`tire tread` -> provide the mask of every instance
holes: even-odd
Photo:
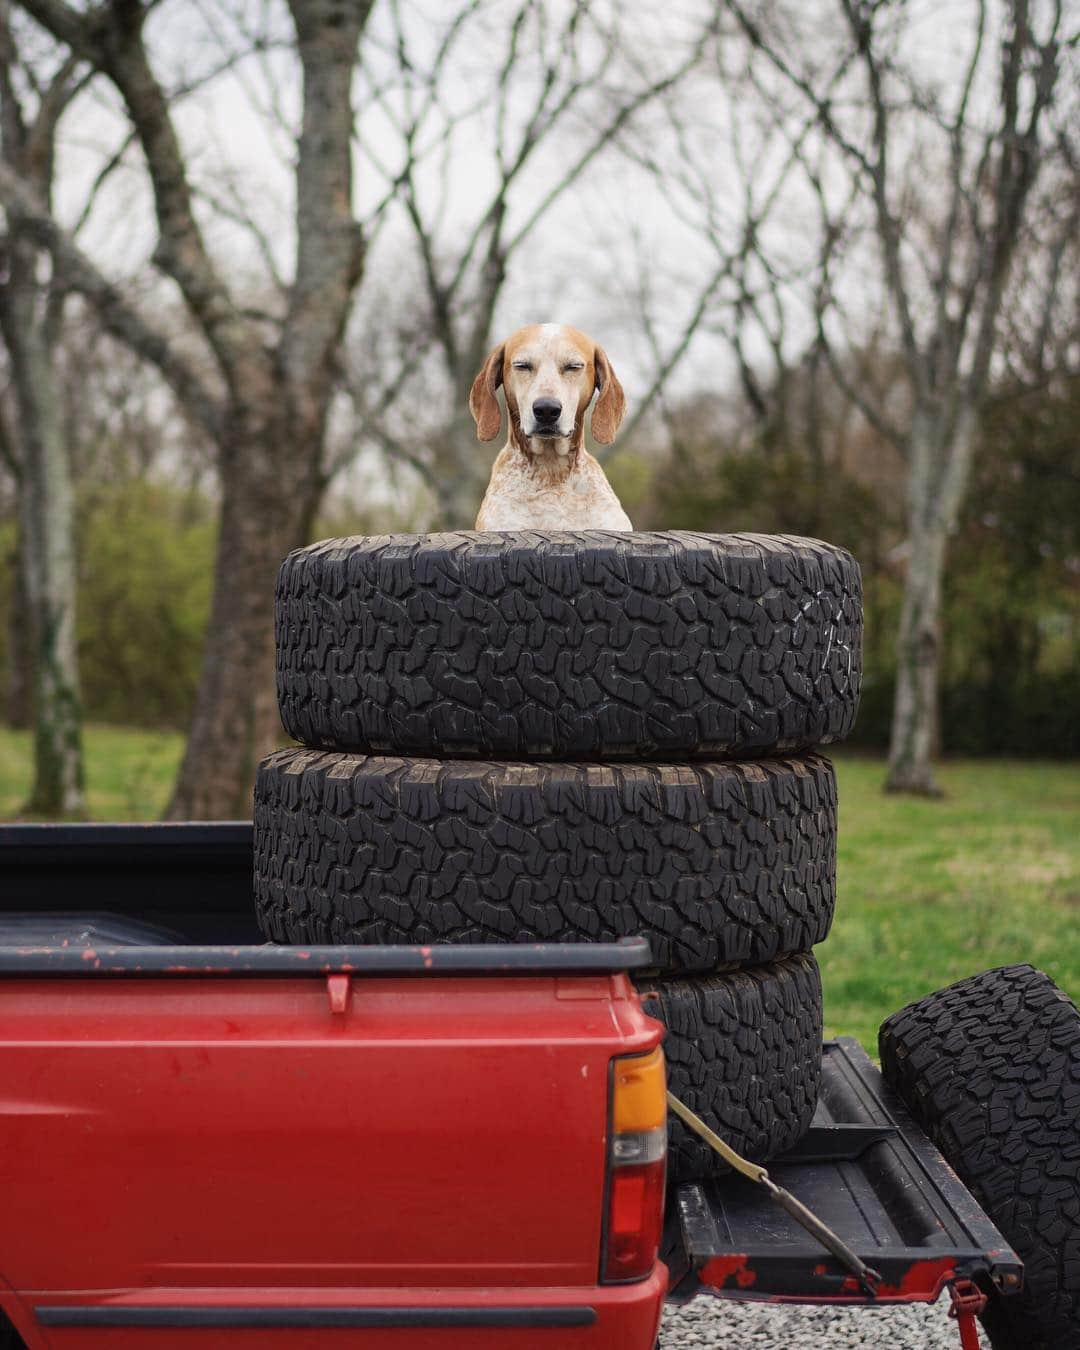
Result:
[[[811,947],[828,933],[835,900],[836,790],[832,765],[823,757],[684,765],[517,764],[374,757],[289,748],[270,756],[259,768],[255,793],[255,896],[260,926],[273,941],[338,944],[532,941],[608,941],[643,934],[650,938],[658,970],[708,972],[721,963],[758,963]]]
[[[950,986],[902,1009],[882,1025],[879,1043],[884,1074],[1025,1263],[1025,1290],[1017,1295],[992,1298],[984,1322],[997,1350],[1080,1350],[1080,1012],[1046,975],[1022,964],[995,969]]]
[[[788,536],[589,532],[411,535],[332,539],[290,554],[279,572],[276,608],[277,684],[282,721],[291,736],[310,747],[371,753],[492,759],[633,760],[741,757],[796,750],[843,739],[855,719],[861,670],[861,587],[858,565],[846,551],[816,540]]]
[[[822,989],[816,959],[807,952],[776,962],[706,977],[665,980],[635,980],[644,1008],[668,1028],[664,1043],[669,1089],[719,1134],[735,1151],[760,1163],[793,1147],[809,1127],[817,1104],[822,1064]],[[674,1182],[728,1175],[730,1170],[710,1148],[673,1115],[669,1119],[669,1176]]]

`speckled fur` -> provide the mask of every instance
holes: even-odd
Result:
[[[536,325],[520,329],[490,354],[473,385],[469,403],[482,441],[497,437],[501,421],[495,390],[504,387],[508,416],[508,437],[493,466],[490,482],[476,521],[476,530],[506,531],[520,529],[604,529],[629,531],[633,527],[596,459],[584,448],[584,416],[595,392],[600,392],[593,414],[593,437],[602,443],[610,443],[621,421],[625,404],[621,387],[602,349],[578,330],[558,325]],[[537,436],[531,411],[534,400],[547,397],[557,399],[563,407],[556,436]]]
[[[629,531],[632,525],[596,459],[583,449],[558,463],[551,454],[528,458],[512,443],[508,443],[495,460],[489,486],[476,521],[476,530],[505,531],[521,529],[605,529]]]

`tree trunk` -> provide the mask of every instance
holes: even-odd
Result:
[[[940,521],[919,523],[910,532],[911,553],[908,562],[897,646],[896,681],[886,791],[934,796],[940,794],[933,771],[938,705],[938,680],[941,634],[941,592],[948,532]]]
[[[442,530],[472,530],[487,485],[494,460],[505,441],[504,436],[490,443],[483,443],[477,440],[475,425],[468,411],[468,385],[457,394],[454,417],[445,427],[441,444],[435,448],[433,459],[437,486],[436,493],[437,515],[432,528]]]
[[[26,592],[26,578],[22,555],[21,527],[17,526],[16,542],[9,558],[11,586],[7,642],[7,692],[6,715],[8,727],[13,730],[26,730],[31,727],[33,716],[33,642],[26,639],[31,632],[32,616]]]
[[[279,341],[269,346],[264,323],[239,306],[225,272],[214,262],[202,232],[168,93],[155,76],[142,31],[150,7],[128,2],[85,8],[52,0],[22,6],[72,54],[60,69],[71,93],[82,86],[75,76],[85,61],[115,85],[142,150],[153,195],[159,235],[153,264],[177,285],[216,362],[225,392],[219,394],[169,337],[131,307],[48,213],[51,151],[35,193],[25,191],[25,166],[0,164],[4,202],[10,223],[13,207],[64,271],[66,285],[85,294],[113,333],[161,371],[186,409],[218,448],[222,503],[213,600],[195,712],[169,815],[173,818],[248,815],[255,756],[276,737],[271,656],[274,575],[284,553],[302,540],[304,522],[310,519],[342,332],[363,265],[363,237],[352,206],[352,88],[358,46],[373,0],[289,0],[302,79],[303,114],[296,158],[296,264]],[[4,144],[23,146],[25,122],[0,71],[0,111]],[[0,0],[0,47],[6,37],[6,0]],[[38,96],[44,108],[51,90]]]
[[[20,515],[25,593],[32,621],[17,639],[33,650],[35,770],[31,795],[24,809],[29,814],[54,818],[78,818],[85,815],[81,717],[76,640],[76,564],[74,546],[74,494],[67,447],[64,441],[51,352],[45,338],[36,304],[36,248],[17,240],[11,246],[9,274],[0,294],[0,323],[11,360],[23,449],[20,483]]]
[[[961,408],[951,426],[937,409],[915,408],[909,449],[908,514],[910,549],[897,645],[897,668],[886,791],[932,796],[941,795],[933,774],[933,759],[938,750],[939,673],[942,638],[942,590],[949,536],[954,528],[970,475],[976,415],[972,405]]]
[[[273,622],[276,573],[287,552],[305,543],[305,528],[311,516],[315,474],[312,457],[297,453],[297,440],[284,407],[285,395],[266,392],[265,399],[248,402],[261,415],[243,419],[220,449],[223,494],[211,613],[204,646],[197,698],[183,760],[167,815],[171,820],[248,819],[251,815],[255,765],[284,737],[277,712],[273,665]]]
[[[437,515],[431,526],[436,530],[472,530],[490,474],[491,463],[468,464],[465,468],[459,460],[455,472],[448,474],[440,474],[437,492]]]

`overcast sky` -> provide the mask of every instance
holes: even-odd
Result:
[[[700,230],[702,212],[675,183],[665,187],[624,153],[602,155],[546,216],[512,263],[495,336],[532,321],[562,321],[585,328],[607,347],[632,400],[647,386],[652,359],[636,296],[645,288],[660,344],[674,343],[715,258]],[[276,0],[163,0],[149,21],[152,60],[166,87],[200,86],[176,105],[175,115],[195,184],[230,209],[252,216],[281,274],[289,276],[293,249],[293,155],[301,85],[287,10]],[[752,99],[741,82],[746,51],[741,39],[728,39],[713,64],[682,87],[675,106],[722,237],[731,237],[745,209],[742,183],[765,195],[787,155],[784,138],[768,125],[790,93],[767,76]],[[444,110],[464,117],[447,140],[449,173],[433,152],[418,175],[421,199],[439,205],[440,246],[451,252],[474,223],[493,183],[495,112],[486,92],[506,41],[507,16],[520,0],[481,0],[440,86]],[[604,93],[676,66],[711,0],[670,0],[651,6],[592,0],[588,13],[600,28],[617,22],[625,50],[568,124],[545,143],[511,197],[511,220],[524,220],[605,115]],[[358,133],[354,162],[356,209],[369,219],[401,162],[400,138],[393,124],[405,94],[376,97],[393,70],[393,0],[376,0],[353,90]],[[152,205],[139,153],[131,147],[101,193],[80,238],[87,250],[118,278],[152,277],[146,265],[157,237]],[[129,134],[109,83],[98,78],[79,99],[64,122],[58,179],[58,210],[69,225],[79,217],[92,182]],[[927,99],[956,89],[972,43],[974,0],[911,0],[895,12],[906,16],[904,56]],[[375,329],[386,305],[407,303],[415,274],[415,250],[403,212],[395,206],[377,228],[358,302],[362,320]],[[769,249],[781,273],[804,277],[813,261],[817,211],[806,185],[793,177],[766,227]],[[729,345],[705,324],[667,391],[730,387],[735,370]],[[251,289],[266,272],[250,234],[205,203],[200,208],[214,252],[227,259],[240,289]],[[876,255],[869,237],[850,256],[842,280],[857,336],[881,320]],[[458,6],[450,0],[398,0],[411,58],[422,68]],[[662,106],[639,116],[632,139],[638,153],[668,167],[680,164],[680,145]],[[934,146],[900,124],[897,145],[914,154],[921,173],[910,209],[925,213],[930,228],[938,201]],[[826,55],[830,0],[815,0],[790,9],[802,52]],[[509,98],[510,120],[526,117],[537,86],[537,32],[531,29]],[[993,3],[975,103],[991,121],[1000,6]],[[793,285],[788,306],[788,354],[798,351],[811,330],[805,286]],[[249,50],[254,35],[271,47],[207,79],[229,56]],[[847,181],[835,159],[827,180],[838,201]],[[760,336],[748,325],[744,334],[751,357],[766,351]],[[549,0],[549,13],[565,12],[572,0]],[[580,57],[586,65],[600,49],[585,43]]]
[[[644,354],[627,311],[642,258],[665,288],[667,303],[660,306],[660,319],[676,329],[710,254],[697,235],[675,216],[651,177],[618,154],[602,157],[550,212],[512,268],[499,324],[508,329],[533,320],[563,321],[585,327],[618,349],[630,388],[645,375],[635,368]],[[221,197],[227,180],[270,242],[282,274],[290,272],[293,244],[292,140],[274,117],[296,125],[300,78],[293,54],[281,51],[250,59],[219,75],[177,106],[176,118],[196,182]],[[228,21],[226,0],[162,4],[151,21],[152,53],[158,73],[172,88],[199,79],[244,42],[240,27]],[[152,251],[156,236],[151,200],[138,153],[133,148],[110,180],[80,238],[117,275],[135,276]],[[122,144],[128,130],[108,83],[100,79],[80,99],[65,123],[58,173],[58,210],[69,225],[77,218],[100,167]],[[364,43],[369,65],[357,75],[354,96],[361,138],[355,157],[356,206],[366,217],[386,192],[386,180],[364,153],[367,145],[391,169],[399,162],[400,147],[386,117],[370,99],[370,87],[386,69],[379,52],[387,38],[386,4],[378,0]],[[493,180],[491,111],[480,106],[454,136],[452,177],[443,215],[446,238],[471,226]],[[486,22],[475,24],[462,61],[444,85],[462,110],[490,78],[489,58],[501,45],[507,4],[492,0]],[[665,5],[631,7],[622,24],[636,54],[646,54],[667,35],[666,60],[675,49],[671,34],[686,33],[702,6],[695,0],[673,0]],[[545,146],[511,198],[512,215],[523,219],[576,152],[580,133],[571,126]],[[240,272],[261,270],[249,236],[203,209],[213,246]],[[392,212],[369,259],[371,268],[398,266],[412,246],[401,212]],[[446,22],[447,0],[412,0],[404,6],[419,53]],[[288,36],[284,6],[241,5],[248,28]],[[697,102],[697,116],[715,119],[724,106],[721,93],[700,80],[686,99]],[[433,198],[437,191],[435,159],[421,175],[421,190]],[[650,144],[658,150],[664,130],[657,114],[640,122],[653,128]],[[718,140],[714,159],[717,182],[730,171]],[[521,115],[536,89],[532,78],[521,81]],[[715,364],[716,352],[702,357],[707,369]],[[683,380],[695,379],[691,361]]]

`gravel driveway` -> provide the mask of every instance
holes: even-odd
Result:
[[[877,1350],[960,1350],[957,1324],[948,1318],[949,1299],[945,1294],[934,1306],[916,1305],[877,1309],[857,1309],[743,1304],[703,1296],[680,1308],[669,1308],[664,1314],[660,1350],[698,1350],[712,1346],[728,1350],[848,1350],[855,1347],[873,1347]]]

